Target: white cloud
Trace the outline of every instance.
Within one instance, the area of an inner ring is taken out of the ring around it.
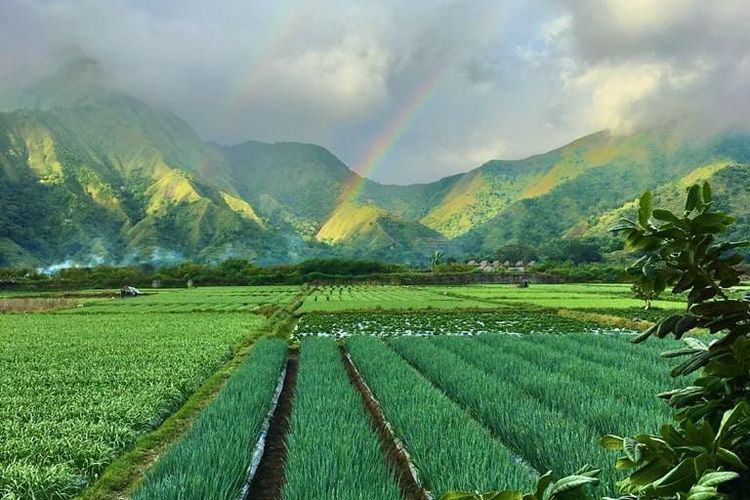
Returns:
[[[386,85],[391,57],[377,42],[373,37],[348,32],[335,46],[308,50],[290,57],[281,58],[273,63],[271,71],[271,80],[275,81],[287,92],[295,92],[295,98],[309,100],[314,104],[331,108],[340,108],[340,112],[345,116],[351,114],[361,114],[384,100],[386,96]]]
[[[445,83],[409,120],[399,139],[378,169],[378,178],[392,182],[423,180],[468,169],[494,157],[517,158],[547,150],[604,127],[623,129],[666,122],[676,117],[709,131],[741,126],[750,129],[750,13],[745,0],[560,0],[553,2],[518,0],[381,0],[374,2],[363,0],[226,0],[214,3],[191,0],[0,0],[0,93],[63,62],[65,53],[82,53],[101,61],[111,80],[124,89],[184,117],[203,137],[229,143],[244,140],[301,140],[325,145],[349,164],[357,164],[376,138],[381,137],[426,80],[440,74]]]

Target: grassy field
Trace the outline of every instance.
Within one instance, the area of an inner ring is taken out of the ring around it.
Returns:
[[[589,309],[596,308],[614,308],[618,309],[631,308],[643,308],[644,304],[642,300],[634,298],[629,285],[623,284],[533,284],[527,288],[520,288],[508,285],[470,285],[459,287],[429,287],[435,293],[447,293],[453,296],[490,301],[502,305],[517,306],[526,304],[550,308]],[[653,307],[667,309],[678,308],[685,302],[669,297],[664,297],[671,300],[658,300],[653,302]]]
[[[302,312],[335,312],[351,310],[358,311],[376,309],[450,309],[473,308],[496,308],[501,306],[470,298],[455,297],[444,294],[443,288],[433,287],[410,287],[353,285],[354,286],[329,286],[315,288],[305,301],[301,309]]]
[[[505,285],[437,286],[336,286],[307,289],[284,286],[144,290],[145,296],[129,299],[112,298],[113,291],[83,291],[52,294],[2,294],[9,313],[0,314],[0,498],[64,499],[73,497],[175,412],[233,353],[236,346],[257,336],[286,333],[275,325],[296,323],[290,346],[300,345],[300,376],[290,391],[288,453],[275,467],[283,482],[283,498],[372,498],[400,498],[403,485],[394,480],[394,457],[384,450],[397,445],[412,466],[422,487],[436,494],[452,489],[486,489],[529,486],[538,474],[549,469],[564,475],[589,462],[604,469],[598,493],[614,495],[613,456],[597,445],[601,434],[653,431],[670,417],[668,409],[654,394],[689,382],[668,377],[669,362],[658,355],[675,344],[655,340],[638,346],[627,343],[634,329],[596,318],[653,319],[683,305],[677,297],[655,302],[655,309],[645,314],[642,302],[631,297],[628,285],[533,285],[525,290]],[[283,340],[264,341],[237,368],[224,386],[213,389],[204,411],[171,438],[174,445],[153,452],[130,473],[146,477],[141,487],[125,483],[118,495],[87,498],[234,498],[246,484],[245,472],[287,352]],[[351,384],[334,340],[313,337],[335,337],[348,353],[362,385]],[[379,417],[390,426],[390,436],[374,432]],[[382,413],[373,413],[367,390]],[[50,310],[40,301],[55,299]]]
[[[119,314],[71,316],[56,314],[0,315],[0,497],[41,498],[60,498],[71,495],[89,482],[123,451],[131,447],[139,436],[155,427],[178,407],[231,353],[232,348],[260,324],[261,318],[238,313],[186,315],[160,313],[137,315]]]
[[[80,298],[77,307],[64,311],[68,313],[129,313],[169,312],[176,313],[229,312],[256,312],[265,305],[282,305],[291,301],[299,292],[299,287],[287,286],[260,286],[258,287],[220,287],[181,289],[148,289],[140,290],[145,294],[135,298],[119,299],[119,293],[111,292],[108,297]]]

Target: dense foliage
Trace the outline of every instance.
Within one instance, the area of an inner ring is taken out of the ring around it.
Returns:
[[[750,303],[730,296],[728,289],[741,283],[737,267],[744,259],[736,250],[750,246],[750,241],[729,242],[718,239],[736,220],[728,214],[715,209],[709,183],[689,187],[683,212],[678,215],[663,209],[653,209],[652,195],[648,191],[640,198],[638,220],[624,219],[616,229],[623,232],[630,247],[645,254],[628,271],[642,289],[658,293],[671,286],[673,293],[687,292],[687,311],[664,318],[637,338],[639,342],[652,336],[685,338],[685,348],[664,353],[668,357],[685,357],[689,358],[671,371],[675,377],[700,371],[698,378],[688,387],[660,394],[678,411],[674,423],[662,426],[658,435],[640,434],[634,437],[606,436],[603,441],[604,446],[625,453],[617,462],[619,468],[636,469],[619,487],[627,497],[651,499],[699,498],[703,499],[740,498],[750,490],[750,426]],[[699,327],[715,337],[708,343],[685,335]]]
[[[391,336],[409,335],[420,336],[443,335],[476,335],[484,333],[507,333],[511,334],[534,333],[600,333],[604,329],[595,323],[568,318],[564,318],[549,312],[516,311],[509,308],[500,312],[496,311],[478,312],[443,312],[427,313],[423,311],[397,314],[388,314],[381,312],[335,313],[308,314],[301,319],[295,331],[297,337],[314,336],[325,336],[346,337],[354,335]]]

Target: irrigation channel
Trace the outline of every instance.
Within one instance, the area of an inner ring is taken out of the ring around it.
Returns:
[[[259,462],[250,475],[248,485],[243,491],[242,500],[281,500],[285,477],[284,473],[287,453],[286,438],[289,430],[298,373],[299,356],[297,350],[290,350],[287,361],[283,384],[275,407],[269,421],[265,440],[262,444],[262,453]],[[397,482],[405,500],[432,500],[432,496],[424,487],[419,478],[418,472],[406,450],[387,421],[379,404],[343,346],[340,349],[342,362],[346,369],[351,383],[361,396],[363,406],[370,417],[370,422],[379,439],[381,450]]]
[[[284,480],[284,468],[286,456],[285,438],[289,429],[289,424],[298,372],[298,352],[294,350],[289,353],[287,361],[283,386],[273,416],[271,417],[261,459],[245,493],[243,499],[273,500],[281,498],[281,494]]]

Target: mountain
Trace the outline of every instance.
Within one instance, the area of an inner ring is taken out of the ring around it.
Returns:
[[[405,186],[385,185],[361,178],[325,148],[316,145],[287,142],[271,144],[254,141],[229,146],[204,141],[181,119],[127,94],[109,89],[95,62],[84,61],[28,88],[9,111],[0,113],[0,266],[26,265],[43,266],[64,261],[76,264],[178,261],[184,259],[211,261],[238,255],[264,264],[286,262],[316,256],[348,256],[423,263],[435,248],[461,258],[489,255],[499,247],[513,242],[537,246],[556,238],[603,237],[612,220],[633,210],[632,202],[644,189],[652,189],[666,205],[677,204],[688,182],[708,178],[714,185],[717,201],[738,216],[737,236],[750,233],[750,135],[725,134],[699,139],[686,139],[667,127],[625,135],[599,132],[552,151],[517,161],[492,160],[471,171],[428,183]]]

